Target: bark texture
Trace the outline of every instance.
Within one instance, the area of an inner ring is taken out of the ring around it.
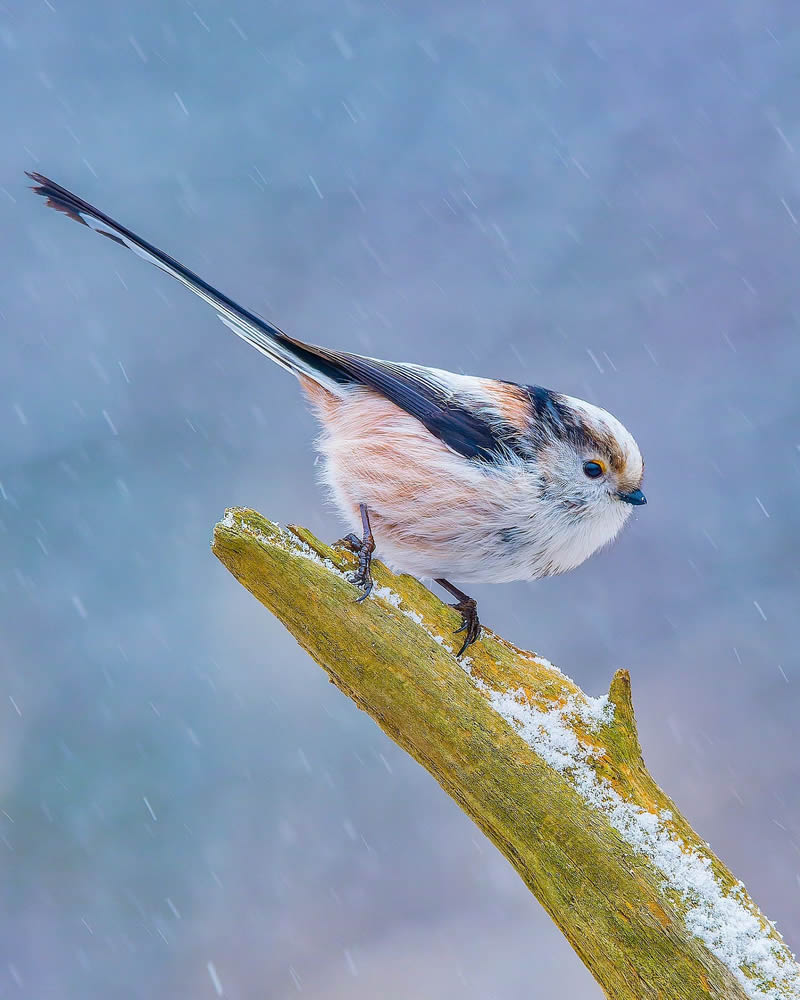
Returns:
[[[487,631],[461,663],[453,655],[460,616],[412,577],[394,575],[379,563],[374,564],[375,592],[365,603],[355,604],[358,593],[343,575],[355,567],[355,557],[343,548],[326,546],[301,527],[280,528],[252,510],[233,508],[214,531],[213,552],[230,571],[284,625],[338,687],[423,766],[500,849],[573,946],[607,994],[616,1000],[800,999],[800,973],[787,947],[735,878],[693,830],[646,770],[639,743],[627,671],[613,677],[607,703],[586,697],[574,683],[546,661]],[[678,860],[665,875],[665,860],[671,849]],[[707,872],[708,887],[698,887],[697,870]],[[736,934],[733,924],[749,921],[747,934]]]

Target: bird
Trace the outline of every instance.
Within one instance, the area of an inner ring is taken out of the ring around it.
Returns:
[[[322,429],[316,443],[321,458],[322,482],[351,531],[341,542],[358,555],[358,568],[349,576],[364,601],[373,588],[371,565],[376,548],[389,567],[440,584],[454,599],[462,620],[456,633],[465,633],[457,658],[482,636],[476,601],[456,585],[536,580],[572,570],[616,537],[634,508],[647,502],[641,488],[645,464],[632,434],[611,413],[590,402],[539,386],[462,374],[417,364],[390,362],[302,342],[234,301],[177,261],[78,196],[39,173],[26,171],[35,193],[46,198],[48,205],[129,250],[179,281],[212,307],[229,330],[296,377]]]

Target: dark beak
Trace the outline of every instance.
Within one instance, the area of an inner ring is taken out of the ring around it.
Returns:
[[[637,489],[628,493],[620,492],[617,494],[617,498],[629,504],[637,506],[647,504],[646,496],[642,493],[641,489]]]

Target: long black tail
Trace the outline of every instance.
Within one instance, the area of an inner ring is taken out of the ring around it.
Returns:
[[[222,322],[241,338],[281,366],[295,374],[303,374],[334,391],[341,385],[353,381],[325,356],[327,352],[293,339],[278,328],[238,304],[173,258],[143,239],[67,189],[38,173],[25,172],[36,183],[32,190],[47,199],[47,205],[127,248],[172,276],[214,308]]]

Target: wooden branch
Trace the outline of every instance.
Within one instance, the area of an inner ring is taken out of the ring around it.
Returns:
[[[608,995],[616,1000],[800,999],[800,970],[779,934],[652,779],[642,760],[627,671],[617,671],[606,698],[591,699],[547,660],[521,650],[488,630],[460,663],[453,657],[451,635],[460,617],[412,577],[394,575],[379,563],[375,565],[376,588],[371,599],[356,605],[357,592],[342,573],[354,567],[354,557],[345,550],[326,546],[302,528],[283,529],[250,510],[235,508],[216,526],[212,550],[234,576],[276,615],[342,691],[373,718],[388,735],[423,765],[500,849],[551,916]]]

